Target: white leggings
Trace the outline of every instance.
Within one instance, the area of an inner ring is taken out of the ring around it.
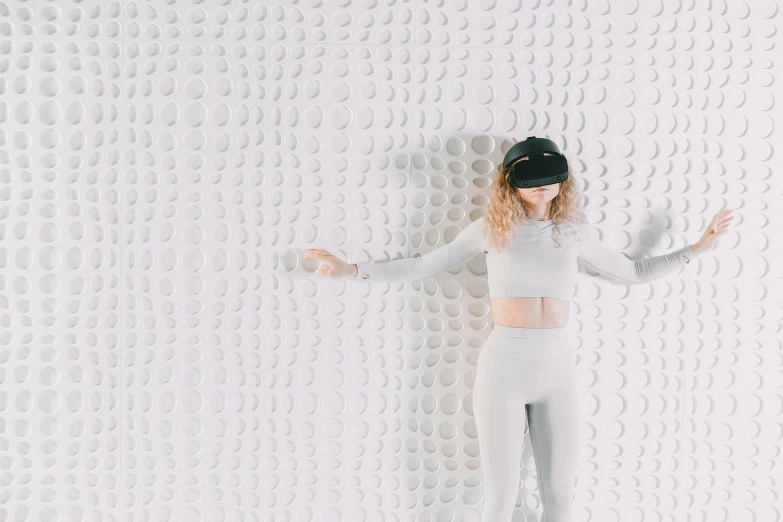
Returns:
[[[474,417],[476,422],[484,481],[484,504],[481,522],[511,522],[520,484],[520,470],[526,415],[537,473],[539,493],[543,508],[542,522],[572,522],[575,478],[579,459],[579,419],[578,392],[575,380],[575,353],[566,328],[517,328],[494,325],[486,347],[479,352],[474,393]]]

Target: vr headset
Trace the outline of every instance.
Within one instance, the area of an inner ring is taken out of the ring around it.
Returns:
[[[502,166],[506,169],[513,163],[513,167],[509,174],[511,185],[520,188],[530,188],[559,183],[565,181],[568,177],[568,162],[554,142],[546,138],[539,138],[532,136],[512,146],[505,155]],[[527,155],[528,160],[516,161]],[[545,156],[545,152],[551,155]]]

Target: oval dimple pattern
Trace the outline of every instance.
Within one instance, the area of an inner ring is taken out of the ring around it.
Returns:
[[[587,214],[607,245],[640,259],[696,242],[716,211],[736,208],[733,226],[714,249],[697,257],[675,275],[640,285],[621,285],[580,270],[569,318],[581,395],[581,447],[574,521],[778,521],[780,516],[780,374],[780,160],[780,5],[772,0],[719,2],[443,2],[428,0],[297,2],[110,0],[11,2],[0,6],[0,521],[317,520],[482,520],[482,467],[473,410],[477,362],[492,326],[486,255],[425,280],[402,284],[317,276],[320,263],[304,258],[305,248],[322,248],[351,263],[423,255],[449,242],[487,210],[500,161],[515,141],[532,135],[553,138],[567,157]],[[540,520],[541,495],[527,429],[513,520]],[[552,246],[532,229],[541,247]]]

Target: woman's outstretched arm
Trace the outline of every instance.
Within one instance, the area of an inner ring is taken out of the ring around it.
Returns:
[[[357,269],[356,278],[385,282],[403,282],[421,280],[436,274],[459,266],[467,262],[485,249],[485,243],[482,231],[484,219],[482,217],[468,225],[451,243],[441,246],[423,255],[419,256],[382,262],[372,262],[356,263]]]
[[[639,283],[658,279],[674,271],[688,263],[697,256],[693,249],[688,245],[672,252],[648,258],[636,260],[629,259],[623,254],[608,247],[599,239],[597,230],[590,224],[576,224],[580,246],[579,257],[590,267],[599,272],[628,283]]]

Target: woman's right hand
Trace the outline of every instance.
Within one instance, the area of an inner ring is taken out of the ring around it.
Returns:
[[[335,278],[344,277],[354,277],[358,274],[358,269],[357,265],[347,263],[343,261],[327,251],[322,249],[306,249],[306,254],[304,257],[308,259],[316,259],[326,264],[326,266],[315,271],[316,274],[322,275]]]

